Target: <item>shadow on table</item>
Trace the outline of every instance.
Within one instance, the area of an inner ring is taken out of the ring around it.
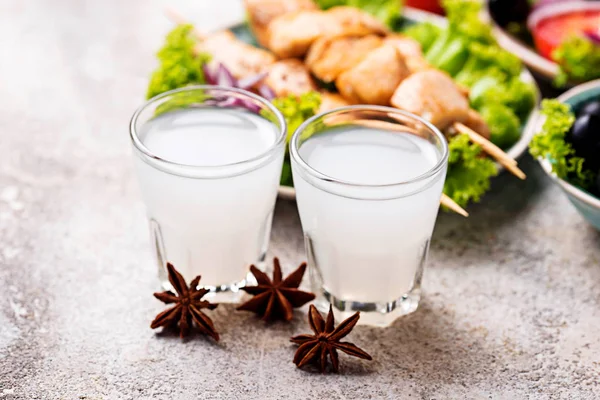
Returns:
[[[225,347],[222,342],[218,342],[206,335],[202,333],[198,330],[196,326],[191,326],[189,331],[187,335],[183,338],[180,337],[180,332],[179,328],[175,326],[165,327],[156,330],[155,335],[162,340],[180,342],[186,343],[187,342],[203,342],[203,345],[207,345],[216,348],[221,348],[221,349]]]
[[[494,228],[500,225],[509,224],[527,214],[530,210],[532,205],[542,197],[547,186],[552,183],[542,170],[538,163],[528,155],[524,155],[519,165],[527,175],[526,180],[521,180],[506,172],[502,172],[492,180],[491,190],[485,194],[479,203],[470,204],[467,208],[470,216],[465,218],[453,213],[441,212],[437,219],[436,231],[457,228],[461,230],[483,228]]]
[[[552,184],[536,161],[527,155],[522,158],[520,165],[527,175],[527,179],[522,181],[505,172],[492,180],[492,188],[482,199],[479,204],[472,204],[467,208],[470,214],[468,218],[446,212],[440,212],[433,235],[431,249],[433,255],[443,253],[445,257],[461,257],[466,252],[476,248],[487,249],[492,245],[501,246],[510,246],[516,244],[507,242],[517,234],[524,226],[535,205],[548,191]],[[499,236],[507,243],[496,243]],[[506,230],[510,230],[513,234],[507,234]]]
[[[459,383],[461,375],[466,375],[476,363],[481,378],[485,380],[485,375],[491,373],[491,366],[496,362],[496,356],[480,345],[487,332],[483,326],[469,330],[460,330],[456,328],[452,311],[432,307],[425,297],[417,311],[394,322],[392,326],[385,328],[361,326],[355,329],[361,336],[360,343],[354,342],[370,353],[375,360],[373,364],[351,363],[346,356],[344,363],[344,374],[357,374],[382,373],[381,369],[403,378],[425,379],[433,384],[438,383]],[[489,363],[481,362],[487,359]]]

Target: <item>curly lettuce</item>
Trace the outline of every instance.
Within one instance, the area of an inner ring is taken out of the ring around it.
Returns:
[[[203,53],[196,53],[194,49],[196,42],[193,36],[193,26],[190,24],[183,24],[177,26],[167,35],[165,43],[157,54],[160,63],[157,69],[152,74],[146,96],[150,98],[167,91],[192,84],[200,84],[205,83],[205,79],[202,66],[210,60],[210,55]]]
[[[469,43],[469,57],[463,66],[455,77],[458,82],[466,86],[470,87],[484,75],[492,75],[497,76],[502,73],[506,79],[519,76],[522,68],[522,64],[518,57],[496,46],[485,45],[477,42]]]
[[[536,93],[533,85],[522,81],[517,77],[507,80],[499,76],[487,75],[476,82],[471,88],[469,98],[472,107],[481,112],[484,107],[496,104],[509,107],[518,118],[518,122],[526,118],[535,105],[536,101]]]
[[[496,42],[493,36],[491,25],[481,20],[480,15],[482,5],[480,0],[443,0],[442,4],[446,12],[449,25],[449,30],[452,31],[457,35],[463,36],[471,42],[475,41],[485,44],[495,44]]]
[[[489,127],[490,131],[490,138],[493,143],[502,148],[507,148],[514,144],[520,138],[521,132],[519,119],[512,109],[504,105],[496,103],[497,104],[490,104],[481,109],[481,116]]]
[[[546,117],[545,121],[540,132],[535,135],[530,143],[529,150],[533,157],[547,159],[551,164],[553,173],[558,177],[562,179],[568,180],[572,183],[586,189],[590,188],[593,183],[594,173],[584,168],[584,164],[585,160],[581,157],[577,156],[571,144],[566,141],[566,134],[568,133],[575,121],[575,116],[569,106],[554,99],[551,100],[547,99],[542,101],[541,114]]]
[[[274,105],[283,115],[287,124],[287,137],[286,142],[288,142],[295,131],[305,120],[313,116],[317,113],[321,103],[321,97],[319,93],[312,91],[299,96],[292,95],[285,97],[277,98],[272,101]],[[283,165],[280,184],[284,186],[293,186],[292,174],[289,156],[287,152],[288,147],[286,145],[286,154]]]
[[[320,107],[321,102],[321,98],[318,92],[311,91],[299,96],[293,95],[277,98],[272,101],[273,105],[282,113],[285,118],[287,125],[287,137],[286,141],[288,142],[295,131],[305,120],[315,115]]]
[[[460,134],[449,139],[449,151],[448,170],[446,180],[444,186],[444,193],[454,200],[458,204],[464,208],[469,202],[479,202],[482,196],[489,190],[490,184],[490,178],[497,175],[497,170],[493,161],[488,158],[482,156],[482,148],[478,145],[471,142],[468,136],[464,134]]]
[[[563,86],[569,81],[586,81],[600,78],[600,46],[582,36],[572,36],[566,40],[557,48],[553,52],[551,56],[554,61],[559,65],[560,70],[554,82],[558,87]]]

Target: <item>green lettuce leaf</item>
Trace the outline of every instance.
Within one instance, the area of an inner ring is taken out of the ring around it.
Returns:
[[[287,124],[287,134],[286,143],[288,143],[296,129],[306,120],[317,113],[321,103],[321,95],[317,92],[309,92],[299,96],[292,95],[285,97],[277,98],[272,101],[273,105],[283,114]],[[293,183],[290,158],[288,153],[289,147],[286,145],[286,154],[283,165],[280,184],[284,186],[289,186],[293,187]]]
[[[482,5],[480,0],[443,0],[442,4],[446,12],[450,30],[456,35],[464,36],[470,42],[479,42],[485,44],[495,44],[496,42],[492,34],[491,25],[481,20],[480,15]]]
[[[490,129],[490,138],[493,143],[502,148],[507,148],[513,145],[519,139],[521,134],[520,127],[520,123],[519,119],[512,109],[502,104],[496,103],[490,103],[482,108],[480,111],[482,117],[489,127]]]
[[[176,26],[167,36],[165,43],[159,51],[157,55],[160,64],[156,70],[152,74],[147,92],[147,98],[151,98],[163,92],[178,88],[192,84],[200,84],[205,83],[205,80],[202,68],[204,64],[210,60],[210,56],[204,53],[196,54],[194,50],[196,42],[193,36],[193,26],[189,24],[185,24]]]
[[[556,49],[552,53],[552,59],[560,66],[560,71],[554,82],[557,86],[563,86],[569,81],[586,81],[600,78],[600,47],[584,37],[578,36],[572,36],[566,40]]]
[[[296,129],[307,119],[315,115],[320,107],[321,101],[320,93],[312,91],[314,92],[308,92],[300,96],[290,95],[286,97],[277,98],[272,101],[273,105],[283,114],[287,123],[287,137],[286,141],[288,143]]]
[[[460,83],[469,87],[484,75],[492,75],[496,77],[500,74],[504,75],[506,79],[519,76],[521,71],[522,65],[520,60],[514,55],[496,46],[482,44],[477,42],[469,43],[469,57],[463,67],[455,78]]]
[[[449,155],[448,170],[444,187],[444,193],[454,200],[458,204],[463,208],[470,202],[478,202],[485,193],[489,190],[490,184],[490,178],[498,174],[493,161],[486,157],[481,157],[482,150],[480,146],[469,141],[468,135],[460,134],[449,139]]]
[[[427,52],[428,50],[435,41],[442,31],[442,28],[430,22],[425,22],[412,25],[403,31],[404,34],[414,39],[420,43],[423,52]]]
[[[516,65],[517,73],[520,72],[520,60],[499,48],[493,36],[490,25],[482,21],[479,16],[481,5],[479,1],[471,0],[446,0],[442,2],[447,14],[448,25],[431,43],[425,42],[427,46],[425,57],[434,66],[447,72],[453,76],[460,75],[459,81],[464,80],[475,71],[480,71],[494,65],[504,67],[507,62],[506,68],[511,69]],[[418,28],[408,28],[414,30]]]
[[[541,131],[535,135],[530,144],[529,148],[530,152],[534,157],[547,159],[550,163],[553,171],[557,177],[567,180],[587,190],[593,183],[595,174],[589,170],[585,170],[584,165],[585,160],[581,157],[576,156],[575,152],[570,143],[566,142],[565,136],[568,132],[575,121],[575,116],[568,105],[560,102],[554,99],[551,100],[547,99],[542,102],[541,114],[546,117]]]

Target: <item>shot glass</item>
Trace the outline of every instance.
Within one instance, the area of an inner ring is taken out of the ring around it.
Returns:
[[[446,138],[433,125],[412,114],[392,108],[373,106],[349,106],[314,116],[298,128],[290,141],[290,151],[297,202],[304,234],[312,290],[317,294],[317,306],[324,311],[332,304],[335,312],[342,318],[353,312],[362,311],[360,323],[382,326],[388,326],[399,316],[413,312],[419,306],[421,281],[447,169],[448,149]]]
[[[134,162],[150,225],[151,241],[158,266],[160,281],[165,288],[170,289],[165,266],[171,262],[188,281],[201,274],[200,286],[210,290],[218,302],[237,302],[240,296],[239,288],[245,285],[250,264],[259,264],[263,261],[268,247],[273,213],[285,150],[286,124],[280,112],[267,100],[244,90],[214,86],[193,86],[167,92],[153,98],[140,107],[133,115],[130,125],[130,134],[133,145]]]

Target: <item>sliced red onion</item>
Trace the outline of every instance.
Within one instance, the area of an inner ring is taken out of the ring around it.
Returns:
[[[600,45],[600,34],[599,32],[589,31],[584,31],[584,36],[596,45]]]
[[[246,90],[250,89],[262,81],[266,78],[268,74],[267,72],[265,72],[249,77],[247,77],[238,81],[238,87]]]
[[[204,64],[203,67],[203,71],[205,78],[206,82],[212,85],[216,85],[216,73],[214,73],[208,65],[209,64]]]
[[[237,98],[234,102],[233,105],[243,107],[250,111],[255,113],[259,113],[261,111],[261,107],[255,103],[250,100],[245,100]]]
[[[264,84],[263,84],[258,87],[258,91],[261,96],[270,101],[273,100],[276,96],[275,92],[268,85]]]
[[[234,87],[238,87],[238,83],[237,81],[231,72],[221,63],[220,63],[218,67],[217,84],[221,86]]]
[[[211,70],[207,65],[203,65],[203,70],[207,83],[220,86],[238,88],[246,90],[250,90],[266,78],[268,72],[264,72],[238,81],[228,69],[220,62],[215,70]],[[205,104],[214,105],[220,107],[242,107],[254,113],[259,113],[261,109],[259,105],[250,100],[241,99],[234,96],[221,95],[206,101]],[[265,84],[261,84],[258,88],[258,93],[270,101],[275,98],[275,94],[272,89]]]

